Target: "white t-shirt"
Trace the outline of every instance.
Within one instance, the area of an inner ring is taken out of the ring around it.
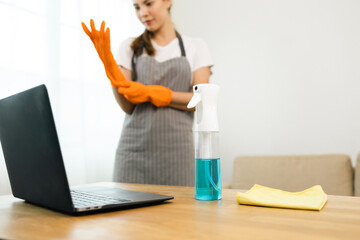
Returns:
[[[186,58],[188,59],[192,72],[193,72],[202,67],[209,67],[213,66],[213,62],[206,44],[202,39],[185,36],[181,36],[183,41],[185,50]],[[176,38],[165,46],[159,46],[153,40],[152,43],[156,52],[154,57],[158,62],[162,62],[167,60],[181,56],[181,52],[179,43],[178,38]],[[133,55],[133,51],[131,50],[130,46],[134,38],[128,38],[122,42],[118,52],[116,62],[121,66],[127,69],[132,70],[131,61]],[[142,55],[147,55],[145,49]]]

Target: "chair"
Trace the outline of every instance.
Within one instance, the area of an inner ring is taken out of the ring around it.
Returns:
[[[233,177],[231,188],[246,189],[251,188],[254,184],[258,184],[293,192],[300,191],[315,185],[321,185],[326,193],[332,195],[343,195],[350,196],[354,195],[353,171],[350,156],[341,154],[326,154],[322,155],[265,156],[242,156],[238,157],[234,160]],[[360,194],[360,186],[355,190]],[[360,170],[357,176],[360,179]],[[358,162],[360,161],[360,153],[359,155]]]
[[[354,180],[354,195],[356,196],[360,196],[360,152],[357,157],[357,161],[355,167],[355,171],[354,175],[355,173]]]

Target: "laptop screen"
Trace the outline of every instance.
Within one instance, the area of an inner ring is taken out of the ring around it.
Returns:
[[[57,208],[70,210],[72,206],[68,183],[57,134],[50,103],[47,90],[44,84],[14,95],[0,100],[0,139],[12,190],[14,196],[41,205]]]

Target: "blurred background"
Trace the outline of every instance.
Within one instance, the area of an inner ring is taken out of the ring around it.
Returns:
[[[48,88],[49,93],[66,169],[70,185],[74,185],[99,181],[111,181],[115,152],[121,131],[124,114],[114,99],[110,83],[105,74],[103,66],[92,43],[81,27],[82,20],[89,26],[90,18],[94,19],[97,28],[103,19],[111,29],[111,43],[112,51],[115,57],[122,41],[131,36],[137,36],[143,32],[143,28],[136,17],[131,0],[13,0],[5,1],[0,0],[0,99],[7,96],[44,83]],[[10,187],[2,151],[0,157],[0,194],[10,194]]]
[[[230,182],[232,177],[232,164],[235,157],[242,155],[271,155],[341,153],[350,155],[353,163],[360,149],[360,2],[355,0],[253,0],[173,0],[172,15],[174,23],[181,34],[202,38],[206,41],[215,64],[211,81],[221,87],[219,102],[219,115],[221,146],[221,157],[223,182]],[[129,37],[138,35],[144,30],[135,15],[131,0],[92,0],[88,1],[72,0],[0,0],[0,98],[4,97],[40,84],[45,83],[48,87],[69,181],[71,185],[111,180],[115,151],[120,135],[124,114],[114,100],[109,82],[105,75],[103,67],[90,40],[82,30],[80,22],[88,23],[92,17],[98,27],[103,19],[111,30],[112,50],[115,56],[121,41]],[[11,194],[3,156],[0,149],[0,194]]]

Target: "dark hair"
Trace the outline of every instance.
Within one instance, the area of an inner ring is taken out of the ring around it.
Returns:
[[[134,40],[131,44],[131,48],[134,52],[136,56],[138,56],[143,53],[136,51],[143,45],[146,52],[149,56],[154,56],[155,54],[155,50],[151,42],[151,39],[153,35],[153,33],[146,29],[145,30],[143,34],[142,34],[136,38]]]

